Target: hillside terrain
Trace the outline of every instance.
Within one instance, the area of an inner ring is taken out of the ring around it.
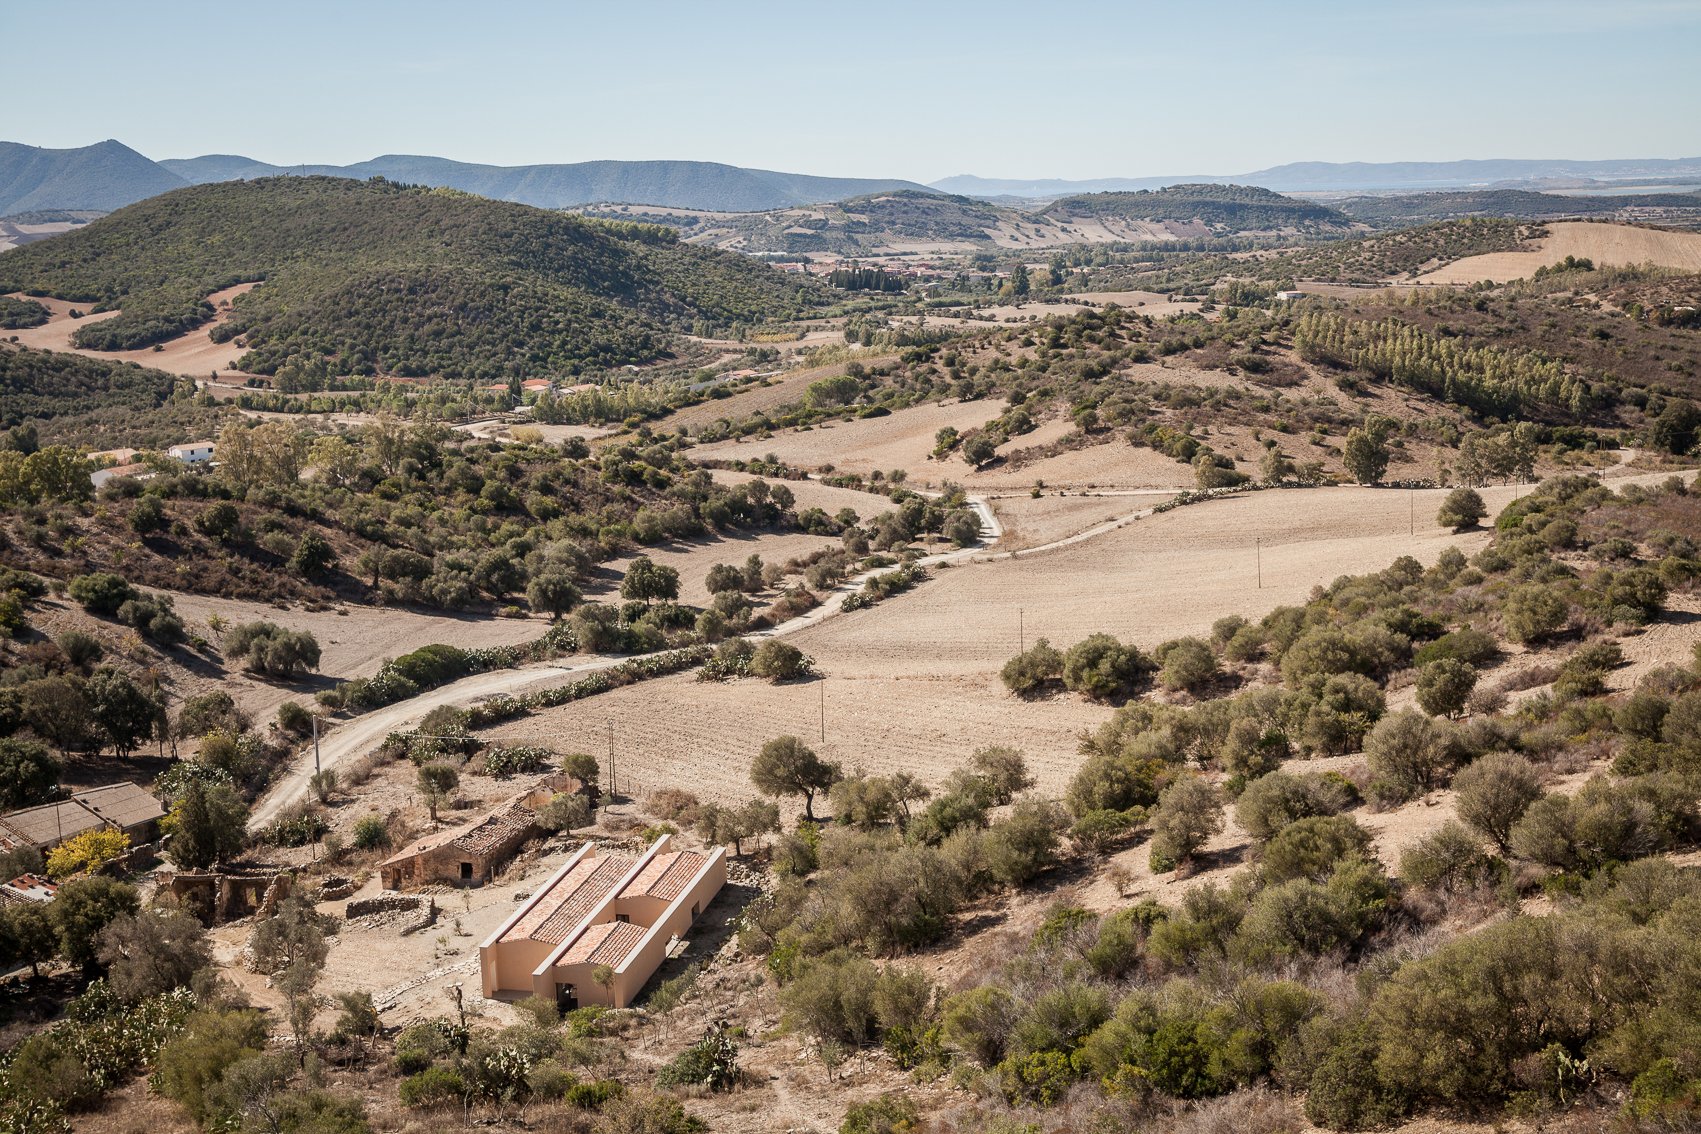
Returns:
[[[1351,227],[1349,219],[1328,206],[1284,197],[1269,190],[1243,185],[1180,184],[1156,190],[1127,193],[1112,192],[1065,197],[1047,204],[1039,215],[1059,222],[1114,218],[1128,220],[1195,222],[1218,234],[1260,231],[1345,232]]]
[[[275,178],[192,187],[144,202],[48,242],[13,250],[0,259],[0,292],[23,290],[123,310],[120,316],[82,327],[73,340],[79,347],[111,350],[144,347],[179,335],[213,318],[207,295],[243,281],[264,281],[239,299],[217,336],[245,348],[239,368],[268,375],[290,366],[313,376],[374,373],[475,378],[562,373],[648,361],[667,352],[669,332],[786,317],[813,302],[807,289],[748,259],[682,245],[669,230],[605,224],[447,191],[321,178]]]
[[[1701,223],[1701,193],[1632,193],[1609,195],[1565,194],[1499,189],[1347,198],[1333,202],[1334,207],[1354,219],[1382,229],[1467,217],[1488,216],[1533,220],[1587,217],[1614,220],[1633,220],[1692,226]]]
[[[53,901],[0,905],[0,1131],[37,1134],[355,1134],[462,1127],[588,1134],[1074,1134],[1079,1131],[1664,1134],[1701,1123],[1701,808],[1701,235],[1654,227],[1477,215],[1384,230],[1331,207],[1238,185],[1071,197],[1039,211],[904,190],[759,214],[637,206],[578,217],[436,189],[308,176],[198,184],[0,256],[0,792],[0,814],[89,787],[134,783],[166,813],[163,829],[0,847],[0,878],[50,876]],[[728,877],[678,928],[650,938],[658,967],[615,1000],[621,957],[596,945],[554,996],[483,995],[481,957],[591,842],[623,872],[666,837],[685,863],[721,861]],[[725,250],[816,237],[830,256],[881,258],[817,278]],[[212,873],[256,900],[224,913],[176,895]],[[515,824],[506,850],[465,832],[496,814]],[[579,372],[600,380],[531,390],[499,379]],[[424,845],[462,838],[423,885]],[[207,461],[164,450],[211,440]]]

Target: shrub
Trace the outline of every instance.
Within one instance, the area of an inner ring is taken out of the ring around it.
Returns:
[[[313,634],[303,631],[290,631],[270,622],[259,621],[236,626],[226,633],[222,646],[227,657],[242,659],[247,670],[275,676],[292,677],[301,671],[314,669],[320,661],[320,648]]]
[[[1438,830],[1420,839],[1401,855],[1399,871],[1403,881],[1412,886],[1456,892],[1467,892],[1493,881],[1502,863],[1493,856],[1484,852],[1477,836],[1457,822],[1449,822]]]
[[[1459,772],[1453,781],[1457,796],[1457,811],[1461,820],[1505,848],[1510,846],[1511,832],[1531,804],[1543,795],[1540,777],[1533,765],[1521,756],[1506,751],[1483,756]]]
[[[537,824],[547,830],[564,832],[588,825],[592,816],[589,802],[584,795],[558,793],[538,810]]]
[[[1008,690],[1020,697],[1033,697],[1063,679],[1065,659],[1063,655],[1049,644],[1048,639],[1040,638],[1035,645],[1008,660],[1001,669],[1001,679]]]
[[[46,859],[46,870],[52,878],[61,879],[96,870],[123,857],[130,849],[129,838],[121,831],[111,828],[97,828],[79,833],[48,852]]]
[[[69,596],[91,614],[107,617],[113,617],[125,603],[137,597],[136,589],[120,576],[109,572],[97,572],[73,578],[68,585]]]
[[[1189,861],[1206,842],[1223,827],[1223,806],[1218,788],[1195,776],[1176,780],[1159,795],[1157,806],[1151,817],[1151,858],[1153,871],[1169,871]]]
[[[1475,527],[1487,515],[1487,509],[1479,493],[1467,486],[1453,489],[1446,498],[1437,515],[1437,524],[1460,531]]]
[[[1375,800],[1384,805],[1403,803],[1425,792],[1444,785],[1448,774],[1456,762],[1458,747],[1453,726],[1413,711],[1405,711],[1384,717],[1369,734],[1364,748],[1372,778],[1370,793]]]
[[[1478,680],[1477,669],[1468,663],[1450,658],[1443,658],[1426,664],[1418,671],[1417,694],[1419,704],[1426,713],[1437,716],[1453,717],[1464,709]]]
[[[1420,647],[1414,652],[1413,663],[1420,667],[1442,659],[1454,659],[1479,667],[1495,659],[1499,653],[1499,647],[1493,636],[1470,626],[1447,634]]]
[[[1298,878],[1322,879],[1327,877],[1342,859],[1365,854],[1371,842],[1370,835],[1351,817],[1336,815],[1301,818],[1289,824],[1268,841],[1263,850],[1262,875],[1268,883],[1279,883]]]
[[[353,841],[356,848],[363,850],[387,848],[391,842],[387,826],[383,819],[377,815],[366,815],[356,821],[353,831]]]
[[[918,1128],[921,1114],[912,1100],[898,1095],[884,1095],[879,1098],[850,1105],[839,1129],[839,1134],[905,1134]]]
[[[1096,700],[1107,700],[1130,695],[1139,681],[1152,667],[1135,646],[1122,643],[1109,634],[1095,634],[1075,644],[1063,656],[1062,680],[1066,688]]]
[[[464,1102],[470,1095],[467,1083],[458,1071],[445,1067],[430,1067],[403,1080],[399,1088],[399,1097],[402,1105],[411,1109],[424,1109]]]
[[[1155,653],[1160,666],[1157,680],[1165,689],[1195,691],[1216,678],[1219,673],[1217,660],[1208,644],[1196,638],[1183,638],[1163,644]]]
[[[1556,633],[1564,627],[1569,617],[1569,605],[1547,585],[1529,584],[1515,589],[1507,596],[1502,608],[1502,618],[1509,637],[1521,644],[1529,644]]]
[[[765,678],[775,683],[796,680],[812,673],[812,661],[796,647],[782,640],[770,638],[762,642],[750,657],[749,670],[753,676]]]
[[[1357,803],[1357,792],[1350,783],[1337,775],[1315,774],[1295,775],[1276,771],[1259,778],[1248,785],[1236,802],[1236,820],[1255,840],[1268,841],[1290,824],[1302,819],[1335,814]]]

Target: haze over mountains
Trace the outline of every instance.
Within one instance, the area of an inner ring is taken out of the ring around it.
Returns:
[[[288,174],[326,175],[365,179],[377,176],[406,183],[455,188],[492,198],[554,209],[609,201],[720,212],[752,212],[810,205],[881,192],[942,192],[966,196],[1048,198],[1092,192],[1128,192],[1186,183],[1255,185],[1282,192],[1360,192],[1493,186],[1526,188],[1701,181],[1701,158],[1592,161],[1552,160],[1492,160],[1385,163],[1295,163],[1242,174],[1077,180],[995,179],[962,174],[925,185],[900,179],[824,177],[693,161],[600,161],[508,167],[466,163],[430,156],[387,155],[353,165],[278,166],[235,154],[154,161],[113,139],[86,147],[56,150],[0,141],[0,217],[38,211],[109,210],[187,185]]]

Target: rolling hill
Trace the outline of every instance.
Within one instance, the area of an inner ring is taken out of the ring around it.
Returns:
[[[1352,227],[1350,218],[1333,209],[1311,202],[1294,199],[1254,186],[1195,183],[1129,193],[1111,192],[1063,197],[1040,210],[1039,217],[1063,223],[1086,220],[1131,220],[1202,225],[1219,234],[1259,231],[1297,230],[1340,233]]]
[[[1474,216],[1490,216],[1530,220],[1565,217],[1590,217],[1687,222],[1701,221],[1701,193],[1675,193],[1604,195],[1567,195],[1503,189],[1357,197],[1335,202],[1337,208],[1354,219],[1379,227],[1394,227]]]
[[[137,349],[192,330],[214,315],[206,295],[239,282],[264,281],[240,299],[213,337],[247,348],[240,368],[270,375],[289,367],[303,381],[345,373],[470,378],[581,371],[647,361],[667,354],[669,333],[788,316],[813,302],[807,286],[743,257],[682,244],[671,229],[600,222],[451,191],[317,177],[228,182],[189,187],[139,203],[71,233],[8,252],[0,261],[0,292],[25,291],[123,311],[119,316],[81,327],[74,343],[89,350]]]
[[[117,141],[110,140],[77,149],[48,149],[0,141],[0,217],[41,210],[87,210],[109,212],[142,199],[185,186],[187,181]]]

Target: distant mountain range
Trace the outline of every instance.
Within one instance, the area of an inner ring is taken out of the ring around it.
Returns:
[[[1049,199],[1092,193],[1154,190],[1185,183],[1252,185],[1276,191],[1347,195],[1395,191],[1621,185],[1701,182],[1701,159],[1547,160],[1477,160],[1446,162],[1356,163],[1303,162],[1239,174],[1082,180],[993,179],[964,174],[925,185],[899,179],[822,177],[691,161],[601,161],[508,167],[465,163],[429,156],[387,155],[353,165],[278,166],[235,154],[154,161],[112,139],[86,148],[54,150],[0,141],[0,217],[47,210],[110,210],[187,185],[295,174],[387,180],[460,190],[495,199],[551,208],[618,203],[711,212],[758,212],[827,203],[888,192],[940,193],[984,199],[1010,198]]]
[[[1076,181],[1055,179],[994,179],[962,174],[933,182],[929,187],[948,193],[984,198],[1007,197],[1044,198],[1090,193],[1150,190],[1180,183],[1201,183],[1253,185],[1281,192],[1359,192],[1483,187],[1514,188],[1541,182],[1591,181],[1604,183],[1693,178],[1701,182],[1701,157],[1672,159],[1573,160],[1555,159],[1498,159],[1439,162],[1353,163],[1308,162],[1290,163],[1247,173],[1177,177],[1109,178]]]
[[[186,185],[296,174],[366,179],[380,177],[409,184],[454,188],[494,199],[548,208],[562,208],[598,202],[621,202],[713,211],[757,211],[831,201],[864,194],[897,190],[929,191],[922,185],[897,179],[831,178],[689,161],[609,161],[512,167],[470,164],[427,156],[387,155],[350,166],[318,165],[278,166],[237,155],[215,155],[155,162],[118,142],[111,140],[78,150],[51,150],[0,142],[0,216],[41,209],[99,209],[107,211]]]

